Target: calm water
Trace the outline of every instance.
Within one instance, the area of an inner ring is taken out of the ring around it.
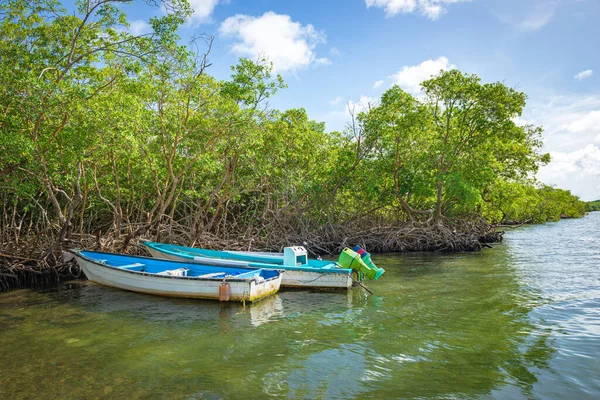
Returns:
[[[582,219],[522,228],[507,233],[504,245],[478,253],[447,255],[432,254],[378,255],[374,259],[388,271],[382,280],[369,285],[375,296],[357,290],[347,293],[286,292],[242,310],[241,306],[207,302],[157,298],[104,288],[83,282],[67,285],[58,291],[17,291],[0,295],[0,398],[153,398],[220,399],[283,397],[296,398],[513,398],[600,398],[600,213],[593,213]]]

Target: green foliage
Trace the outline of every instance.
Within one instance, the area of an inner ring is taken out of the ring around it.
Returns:
[[[587,202],[586,205],[586,211],[590,212],[593,211],[600,211],[600,200],[596,200],[596,201]]]
[[[484,203],[483,197],[490,185],[499,180],[523,182],[542,165],[549,161],[548,156],[539,154],[541,129],[533,126],[519,126],[514,121],[522,112],[527,96],[500,83],[482,84],[478,77],[454,70],[445,72],[423,83],[424,98],[416,99],[396,86],[384,93],[379,105],[358,116],[354,131],[360,133],[355,143],[357,154],[368,148],[369,156],[360,157],[362,180],[377,189],[370,194],[373,205],[397,204],[400,214],[412,219],[420,215],[428,215],[439,221],[445,217],[455,217],[472,213],[480,213]],[[360,199],[363,204],[368,199]]]
[[[253,235],[267,235],[275,222],[287,231],[370,216],[374,223],[390,224],[413,220],[451,219],[473,214],[486,216],[491,222],[532,220],[538,222],[582,215],[582,204],[570,192],[544,187],[536,189],[528,179],[550,157],[537,153],[541,147],[541,128],[515,124],[525,105],[526,96],[500,83],[484,84],[477,76],[447,70],[423,83],[424,97],[417,99],[396,86],[384,93],[379,104],[356,116],[345,132],[325,132],[324,124],[310,120],[304,109],[270,110],[266,101],[286,85],[267,60],[239,60],[229,80],[220,81],[207,74],[212,37],[205,37],[189,46],[180,46],[177,30],[191,13],[186,0],[163,1],[168,14],[151,19],[152,33],[138,36],[129,34],[122,0],[78,0],[78,13],[69,13],[55,0],[11,0],[0,3],[0,195],[15,208],[12,216],[5,215],[3,226],[14,225],[18,215],[32,231],[49,229],[64,238],[76,230],[90,233],[111,228],[122,234],[133,226],[179,225],[193,242],[204,232],[220,234],[235,229]]]
[[[493,223],[518,223],[522,222],[537,223],[543,223],[549,221],[556,221],[562,218],[579,218],[585,214],[585,203],[581,201],[569,191],[545,186],[538,187],[528,184],[499,180],[486,191],[485,200],[484,215]]]
[[[222,94],[234,100],[245,107],[255,108],[265,100],[274,95],[278,89],[286,87],[280,74],[273,78],[271,72],[274,66],[267,60],[263,58],[255,62],[242,58],[238,65],[232,66],[232,80],[229,82],[224,82],[222,86]]]

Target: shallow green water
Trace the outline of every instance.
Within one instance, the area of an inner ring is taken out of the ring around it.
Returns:
[[[600,398],[600,213],[593,213],[582,219],[523,228],[507,233],[504,245],[478,253],[446,255],[435,254],[375,255],[376,262],[388,271],[381,281],[368,284],[375,296],[356,290],[349,293],[286,292],[242,310],[241,306],[199,301],[156,298],[78,282],[54,291],[17,291],[0,295],[0,398],[153,398],[220,399],[284,397],[300,398]]]

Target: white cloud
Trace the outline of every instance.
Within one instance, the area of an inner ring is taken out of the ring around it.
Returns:
[[[574,78],[580,81],[582,81],[582,80],[590,77],[593,75],[593,71],[590,69],[579,72],[578,74],[574,75]]]
[[[344,97],[338,96],[330,101],[329,104],[335,107],[315,119],[325,121],[328,130],[333,131],[342,131],[349,125],[353,113],[355,117],[360,113],[378,105],[378,100],[375,98],[363,95],[356,101],[352,100],[348,100]],[[338,106],[343,103],[342,107]]]
[[[399,13],[409,13],[413,12],[416,8],[417,0],[365,0],[367,8],[369,8],[373,6],[379,8],[385,8],[386,16],[389,17],[393,16]]]
[[[384,80],[379,80],[374,83],[373,88],[375,89],[381,86],[384,82]]]
[[[359,100],[355,101],[349,100],[345,111],[346,115],[349,116],[353,114],[356,115],[361,112],[366,111],[378,105],[378,100],[372,97],[366,96],[362,95],[364,96],[360,96]]]
[[[192,27],[202,23],[212,22],[211,20],[211,16],[215,8],[219,4],[229,3],[230,0],[187,0],[190,6],[192,13],[187,22],[188,27]],[[170,5],[166,2],[160,1],[161,4],[160,9],[163,14],[169,14],[172,10],[172,5]]]
[[[594,142],[595,138],[600,130],[600,95],[587,96],[575,95],[551,96],[545,94],[543,99],[549,99],[543,102],[530,101],[525,111],[523,118],[532,123],[544,127],[544,143],[547,151],[572,152]]]
[[[344,99],[342,96],[338,96],[328,102],[330,103],[328,104],[332,105],[336,105],[341,103]]]
[[[423,81],[427,80],[436,75],[442,70],[448,70],[456,68],[454,65],[450,64],[448,59],[442,56],[435,60],[427,60],[415,66],[405,66],[395,74],[389,77],[392,79],[393,83],[398,85],[405,90],[411,93],[416,94],[420,93],[421,89],[420,85]]]
[[[443,14],[447,12],[446,6],[455,3],[467,2],[471,0],[365,0],[367,8],[373,7],[385,9],[386,17],[391,17],[400,13],[411,13],[417,11],[431,20],[436,20]]]
[[[428,18],[432,20],[437,20],[443,14],[447,12],[445,8],[443,8],[441,4],[437,3],[425,3],[422,7],[422,13]]]
[[[138,36],[143,34],[152,32],[152,28],[148,23],[143,20],[135,20],[133,21],[128,21],[129,25],[128,31],[133,35]]]
[[[600,159],[598,145],[600,141],[600,95],[587,96],[575,95],[568,95],[554,96],[543,93],[544,102],[532,100],[526,109],[524,115],[518,122],[526,121],[543,127],[544,150],[552,155],[552,162],[539,170],[538,179],[547,184],[554,184],[562,188],[568,189],[585,200],[600,198]]]
[[[311,24],[303,25],[298,22],[294,22],[289,15],[277,14],[270,11],[259,17],[248,16],[240,14],[227,18],[221,25],[219,29],[220,34],[227,37],[232,37],[238,40],[231,47],[231,51],[236,54],[256,58],[264,55],[273,62],[275,70],[279,72],[293,71],[313,65],[327,64],[331,61],[325,57],[317,58],[315,51],[315,46],[326,42],[325,34],[316,30]]]
[[[551,152],[552,162],[548,165],[541,168],[538,174],[538,179],[545,183],[558,185],[558,187],[571,190],[574,194],[578,195],[584,200],[588,201],[600,198],[600,148],[593,144],[588,144],[587,146],[572,152]]]
[[[587,132],[600,132],[600,110],[595,111],[591,111],[585,115],[563,126],[570,132],[576,133]]]
[[[200,23],[207,22],[212,14],[216,6],[220,0],[187,0],[193,12],[189,20],[193,23]]]

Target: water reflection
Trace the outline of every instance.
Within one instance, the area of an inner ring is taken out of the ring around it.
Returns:
[[[63,373],[74,378],[83,373],[84,385],[76,392],[106,390],[115,395],[125,386],[141,396],[149,388],[158,393],[178,393],[183,397],[197,394],[197,387],[212,388],[202,395],[237,397],[247,392],[301,398],[326,398],[442,396],[459,395],[476,396],[490,393],[508,379],[515,381],[527,397],[536,378],[529,368],[545,368],[552,351],[545,335],[529,339],[535,329],[526,317],[536,297],[523,292],[501,253],[490,257],[491,265],[483,264],[480,256],[382,256],[380,261],[390,273],[386,280],[371,285],[376,297],[359,290],[346,293],[310,292],[286,292],[249,306],[181,299],[158,298],[79,282],[56,292],[39,292],[25,297],[25,304],[16,302],[21,309],[9,309],[8,315],[20,337],[34,341],[36,350],[52,348],[49,359],[41,364],[48,368],[58,365]],[[16,358],[8,362],[27,376],[29,364],[22,365]],[[39,363],[37,354],[28,350],[29,363]],[[67,394],[48,382],[46,390],[54,389],[57,395]],[[102,367],[99,376],[91,372],[92,365]],[[51,369],[33,376],[53,375]],[[44,338],[37,337],[37,328],[42,328]],[[13,314],[27,319],[13,320]]]
[[[482,253],[446,255],[436,254],[379,255],[377,261],[388,270],[385,278],[369,285],[375,296],[358,289],[347,293],[298,291],[286,292],[249,306],[192,300],[160,298],[80,283],[55,291],[20,291],[0,295],[0,330],[4,347],[0,355],[0,368],[12,374],[0,374],[0,398],[54,397],[59,398],[95,397],[244,398],[288,397],[293,398],[400,398],[421,397],[454,398],[494,398],[597,397],[600,366],[595,355],[600,354],[600,308],[597,264],[578,264],[575,276],[564,279],[557,253],[533,250],[526,233],[509,233],[507,244]],[[534,229],[534,238],[538,245],[552,239]]]
[[[45,295],[47,301],[58,302],[93,313],[104,313],[136,318],[157,323],[166,322],[187,323],[218,320],[225,323],[237,326],[251,325],[257,327],[263,324],[281,319],[298,317],[320,309],[339,308],[351,308],[355,305],[366,304],[368,297],[358,291],[341,292],[297,291],[284,292],[255,303],[244,304],[236,302],[227,303],[151,296],[102,286],[87,282],[69,282],[56,291],[39,291],[38,295]],[[382,301],[375,298],[374,302]]]

